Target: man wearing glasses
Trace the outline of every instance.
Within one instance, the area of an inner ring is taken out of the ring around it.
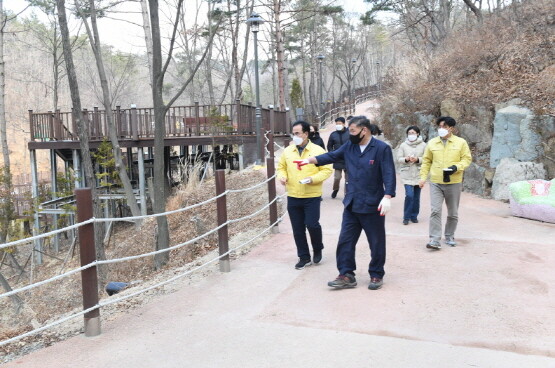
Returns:
[[[318,264],[322,259],[322,251],[324,247],[322,240],[322,230],[319,222],[320,214],[320,206],[322,194],[322,182],[332,174],[332,165],[299,165],[302,160],[325,153],[325,149],[309,141],[310,124],[303,121],[296,121],[292,127],[292,134],[293,144],[285,148],[280,158],[277,169],[277,177],[281,184],[285,186],[288,194],[287,201],[287,208],[291,222],[299,260],[294,267],[300,270],[313,263]],[[312,243],[313,256],[311,256],[306,234],[307,229]]]

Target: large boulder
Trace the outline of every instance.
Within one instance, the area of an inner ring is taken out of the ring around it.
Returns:
[[[503,158],[500,162],[496,169],[495,175],[493,179],[492,192],[492,197],[497,200],[509,200],[509,184],[518,181],[537,179],[546,179],[546,172],[542,163],[520,162],[513,158]]]
[[[513,105],[498,110],[495,116],[494,123],[494,129],[490,157],[490,167],[495,168],[503,158],[514,158],[520,161],[534,161],[542,154],[543,150],[540,136],[536,131],[536,125],[534,121],[534,115],[529,109]]]
[[[484,195],[487,184],[485,179],[485,175],[486,169],[472,162],[470,165],[464,172],[463,188],[465,192],[470,192],[482,196]]]
[[[441,101],[440,107],[440,111],[442,116],[449,116],[453,118],[457,121],[461,118],[462,114],[457,104],[454,100],[450,99],[446,99],[446,100]]]
[[[430,114],[426,114],[425,112],[415,112],[414,114],[416,119],[415,124],[419,127],[421,131],[421,135],[425,142],[429,141],[433,137],[430,137],[430,127],[435,125],[436,116]],[[435,133],[435,128],[434,131]],[[436,134],[437,136],[437,131]]]

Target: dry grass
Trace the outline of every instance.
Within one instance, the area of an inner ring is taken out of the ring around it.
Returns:
[[[454,100],[462,106],[475,105],[490,107],[497,103],[505,102],[513,98],[519,98],[537,113],[555,115],[555,24],[553,16],[555,12],[555,3],[547,0],[538,0],[519,6],[518,10],[507,9],[500,14],[486,19],[482,26],[455,31],[444,45],[442,50],[437,50],[436,54],[429,58],[423,55],[414,55],[411,61],[412,67],[402,68],[398,75],[390,75],[388,86],[390,94],[383,104],[384,109],[390,110],[391,114],[404,113],[409,114],[418,111],[425,111],[438,115],[441,101],[449,98]],[[463,110],[462,122],[472,121],[473,117],[465,114],[470,112]]]

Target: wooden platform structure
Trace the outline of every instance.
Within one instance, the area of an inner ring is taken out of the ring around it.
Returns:
[[[165,146],[165,165],[168,178],[182,175],[172,175],[172,171],[184,163],[201,162],[205,170],[212,162],[216,168],[241,169],[250,163],[254,163],[257,157],[257,134],[266,142],[265,136],[269,133],[283,144],[290,131],[289,111],[276,111],[272,108],[263,108],[261,132],[256,132],[255,113],[255,106],[238,102],[234,104],[224,104],[215,106],[198,104],[171,107],[166,115],[165,124],[166,131]],[[29,119],[31,138],[28,144],[31,162],[32,192],[34,198],[38,198],[39,188],[36,154],[36,150],[48,150],[50,155],[51,189],[52,199],[40,205],[39,212],[35,217],[35,230],[40,228],[39,214],[52,216],[54,224],[64,203],[57,198],[58,159],[63,160],[66,175],[72,168],[75,188],[94,185],[99,187],[99,183],[84,183],[81,161],[81,156],[77,125],[73,112],[49,111],[37,113],[29,109]],[[119,106],[112,110],[118,139],[131,181],[136,191],[137,201],[143,214],[147,213],[147,199],[148,178],[152,177],[154,137],[154,108],[135,108],[123,109]],[[96,108],[92,110],[83,110],[82,114],[85,124],[89,130],[89,148],[96,151],[104,140],[109,140],[106,111]],[[124,198],[123,194],[113,193],[103,199],[107,202],[105,208],[109,208],[109,202],[115,199]],[[260,152],[260,157],[266,157],[265,152]]]

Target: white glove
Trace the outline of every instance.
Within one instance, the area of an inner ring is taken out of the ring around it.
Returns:
[[[391,208],[391,202],[389,198],[385,197],[380,201],[380,203],[378,207],[378,211],[380,211],[380,215],[384,217]]]

